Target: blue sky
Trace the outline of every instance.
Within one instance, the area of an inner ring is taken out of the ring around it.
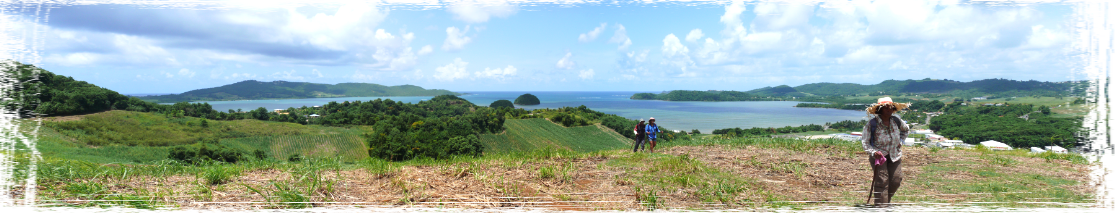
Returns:
[[[51,9],[48,16],[28,14],[13,20],[25,29],[38,29],[43,44],[37,66],[124,93],[174,93],[229,84],[245,80],[277,80],[322,83],[362,82],[390,85],[407,84],[458,91],[606,91],[723,90],[748,90],[762,87],[823,82],[873,84],[889,79],[946,79],[968,81],[992,78],[1049,81],[1062,81],[1084,78],[1073,71],[1079,62],[1074,56],[1073,6],[1064,4],[1032,4],[1022,5],[944,1],[825,1],[814,3],[704,1],[653,3],[551,3],[524,1],[451,1],[432,4],[344,2],[321,4],[229,4],[161,7],[129,5],[59,5]]]

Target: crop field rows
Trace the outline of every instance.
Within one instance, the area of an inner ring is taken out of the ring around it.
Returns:
[[[561,149],[568,149],[573,151],[586,152],[622,148],[630,144],[624,137],[614,132],[605,130],[594,125],[566,128],[544,119],[539,118],[535,119],[519,119],[507,120],[504,124],[507,130],[504,134],[484,134],[480,136],[480,140],[485,146],[485,152],[493,153],[499,153],[517,151],[529,151],[550,146]]]
[[[276,159],[285,160],[296,154],[305,157],[315,157],[324,158],[339,157],[344,161],[355,161],[363,159],[367,157],[367,148],[362,137],[357,134],[349,133],[347,134],[315,135],[278,136],[262,137],[252,137],[221,140],[223,145],[251,152],[257,150],[262,150],[271,157]]]

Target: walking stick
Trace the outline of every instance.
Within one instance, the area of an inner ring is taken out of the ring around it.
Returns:
[[[865,205],[867,205],[871,203],[872,196],[874,191],[875,178],[873,177],[872,178],[872,182],[869,188],[871,189],[868,192],[869,195],[866,202],[865,201]],[[872,172],[874,173],[874,171]],[[872,175],[874,176],[874,174]]]

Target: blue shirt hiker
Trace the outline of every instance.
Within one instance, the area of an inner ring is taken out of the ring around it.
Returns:
[[[650,147],[650,152],[654,153],[654,149],[656,145],[657,139],[657,133],[661,132],[659,128],[655,122],[655,118],[651,117],[649,120],[649,124],[646,125],[645,130],[649,139]]]
[[[647,136],[652,140],[657,138],[657,133],[660,132],[660,131],[657,125],[655,124],[653,119],[652,119],[650,124],[646,125],[645,131],[647,132]]]

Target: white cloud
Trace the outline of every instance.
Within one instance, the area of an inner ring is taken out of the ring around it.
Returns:
[[[689,42],[695,42],[699,40],[704,36],[703,32],[699,29],[692,29],[688,35],[687,35],[685,40]]]
[[[193,72],[188,69],[184,68],[183,68],[179,70],[178,75],[184,77],[189,78],[193,78],[191,77],[195,76],[196,72]]]
[[[597,27],[590,31],[579,35],[578,40],[581,42],[590,42],[594,40],[603,32],[606,27],[607,23],[601,23],[599,27]]]
[[[433,52],[433,47],[432,49],[431,45],[425,45],[419,50],[417,54],[420,55],[425,55]]]
[[[433,77],[441,81],[452,81],[456,79],[464,78],[468,76],[467,68],[468,62],[464,61],[457,57],[454,61],[444,66],[438,67],[436,69]]]
[[[456,19],[471,23],[482,23],[488,21],[492,16],[499,17],[507,17],[517,12],[518,7],[505,1],[461,1],[449,6],[448,11],[452,13]]]
[[[455,27],[449,27],[446,29],[447,37],[444,42],[442,49],[448,51],[460,50],[467,44],[471,42],[471,38],[464,35],[469,31],[470,27],[471,26],[467,26],[463,31]]]
[[[781,3],[765,2],[755,6],[755,20],[752,21],[751,27],[753,31],[761,32],[764,31],[775,31],[784,30],[802,27],[808,27],[808,21],[813,15],[813,4],[785,4]]]
[[[508,76],[512,76],[516,74],[518,70],[513,66],[509,65],[505,68],[501,68],[493,69],[487,68],[483,71],[477,72],[474,74],[478,77],[483,77],[497,79],[501,81]]]
[[[595,74],[594,70],[590,68],[591,69],[581,70],[578,76],[582,79],[588,80],[593,78]]]
[[[362,81],[364,82],[368,82],[373,81],[377,79],[377,76],[373,75],[365,74],[359,71],[354,71],[354,73],[353,74],[349,76],[349,79]]]
[[[317,75],[318,78],[320,78],[324,77],[322,73],[316,69],[312,69],[311,73],[315,75]]]
[[[618,43],[621,45],[617,48],[622,51],[626,51],[628,47],[632,44],[632,42],[628,36],[626,34],[626,30],[624,26],[620,24],[617,24],[617,29],[614,34],[612,38],[609,41],[609,43]]]
[[[233,79],[258,79],[258,75],[249,73],[231,73],[233,74],[224,77],[224,79],[228,80]]]
[[[557,62],[556,67],[562,69],[573,69],[576,63],[571,60],[572,54],[573,53],[567,53],[564,57]]]
[[[681,43],[679,39],[675,35],[671,33],[666,36],[663,40],[663,45],[661,49],[664,57],[669,58],[679,57],[688,55],[689,49]]]
[[[58,54],[51,54],[47,56],[43,59],[44,63],[55,64],[59,64],[65,66],[81,66],[92,65],[98,63],[101,59],[101,55],[99,54],[83,52],[78,53]]]
[[[287,80],[291,80],[304,81],[305,78],[302,76],[297,76],[293,74],[297,72],[294,70],[290,70],[292,71],[284,72],[276,72],[270,75],[270,78],[275,79]]]

